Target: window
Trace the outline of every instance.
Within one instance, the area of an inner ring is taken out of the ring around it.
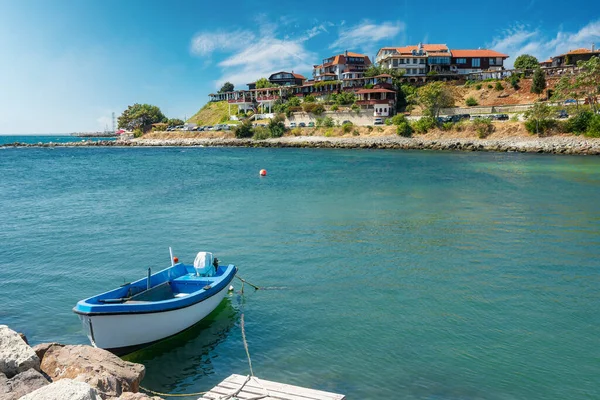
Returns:
[[[398,59],[393,59],[393,63],[392,61],[393,67],[398,67]]]
[[[456,64],[466,64],[466,58],[457,58],[456,60]]]
[[[472,61],[472,67],[480,67],[480,59],[478,58],[473,58]]]
[[[425,74],[425,69],[420,69],[419,72],[420,70],[420,74]]]
[[[413,64],[417,64],[417,59],[415,58],[413,58],[412,62]]]
[[[425,59],[420,59],[419,62],[421,64],[425,64]]]
[[[495,65],[495,58],[490,58],[489,61],[489,65]]]
[[[405,59],[403,58],[400,59],[400,64],[405,64]]]

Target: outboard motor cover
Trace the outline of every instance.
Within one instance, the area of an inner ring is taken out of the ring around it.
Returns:
[[[213,263],[213,254],[209,252],[198,252],[198,253],[194,261],[194,267],[196,271],[197,276],[214,276],[216,272]]]

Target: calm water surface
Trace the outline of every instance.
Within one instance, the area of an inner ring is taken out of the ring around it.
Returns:
[[[232,373],[249,373],[239,325],[242,312],[255,373],[263,378],[348,394],[349,399],[600,399],[600,158],[510,154],[335,150],[192,148],[97,148],[0,149],[0,321],[26,333],[31,342],[86,343],[73,307],[78,300],[143,276],[147,267],[161,268],[169,264],[168,245],[183,261],[192,262],[197,250],[211,250],[224,262],[238,264],[241,277],[272,290],[231,294],[207,320],[181,335],[128,357],[148,366],[144,386],[158,391],[181,393],[206,390]],[[269,170],[266,179],[257,176],[260,168]]]
[[[41,143],[61,143],[85,141],[92,140],[90,141],[107,140],[116,140],[115,138],[97,137],[79,137],[61,134],[46,134],[44,135],[0,135],[0,146],[4,144],[9,144],[17,142],[20,143],[34,144]]]

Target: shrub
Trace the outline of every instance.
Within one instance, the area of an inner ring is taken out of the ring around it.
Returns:
[[[390,119],[391,123],[394,125],[399,125],[402,123],[407,122],[406,117],[402,114],[398,114],[396,115]]]
[[[386,118],[385,121],[385,125],[390,126],[392,125],[392,121],[391,118]]]
[[[487,87],[488,89],[492,89],[494,87],[490,84],[488,84]]]
[[[510,117],[510,121],[514,122],[518,122],[519,120],[519,114],[514,114],[514,115]]]
[[[356,105],[358,104],[353,104],[350,108],[358,114],[360,113],[360,106]]]
[[[288,107],[291,107],[300,106],[301,102],[299,97],[291,97],[288,101],[287,103]]]
[[[330,128],[335,126],[335,121],[330,117],[326,117],[322,119],[322,126]]]
[[[495,89],[496,91],[500,91],[504,90],[504,88],[501,82],[499,81],[497,81],[495,85]]]
[[[369,132],[369,133],[373,131],[373,126],[368,126],[366,127]]]
[[[335,104],[331,106],[330,109],[332,111],[338,111],[339,108],[337,104]]]
[[[527,131],[532,134],[536,134],[539,130],[540,135],[555,127],[556,125],[556,121],[552,119],[529,119],[524,124]]]
[[[250,121],[246,120],[241,124],[237,126],[234,130],[235,137],[238,138],[247,138],[252,137],[254,133],[252,125]]]
[[[326,137],[330,137],[334,136],[334,133],[333,128],[330,128],[326,130],[324,136]]]
[[[317,100],[316,99],[313,95],[308,95],[304,97],[304,102],[307,103],[313,103]]]
[[[135,130],[134,128],[133,134],[135,138],[137,138],[141,137],[144,133],[140,128],[136,128]]]
[[[301,128],[298,127],[291,130],[291,134],[294,136],[302,136],[303,133]]]
[[[284,122],[285,118],[280,114],[279,114],[272,119],[271,119],[268,125],[268,129],[271,137],[282,137],[286,130]]]
[[[470,107],[471,106],[477,106],[478,104],[477,100],[475,98],[471,96],[466,99],[466,105]]]
[[[316,115],[321,115],[325,110],[324,106],[321,104],[316,104],[312,112]]]
[[[508,79],[511,86],[516,90],[518,90],[519,89],[519,85],[518,85],[520,81],[519,77],[516,75],[511,75]]]
[[[458,132],[461,132],[465,130],[467,124],[467,120],[463,119],[455,123],[454,124],[453,128]]]
[[[383,132],[383,128],[379,126],[377,128],[377,132]]]
[[[423,117],[417,121],[413,122],[412,127],[415,132],[423,134],[428,132],[427,131],[435,127],[436,123],[433,117],[426,116],[428,117]]]
[[[596,114],[597,115],[593,115],[589,123],[587,131],[585,132],[585,136],[590,137],[596,138],[600,138],[600,115]]]
[[[481,90],[482,88],[482,84],[479,84],[475,85],[476,90]]]
[[[478,134],[479,139],[480,138],[485,138],[494,131],[494,126],[490,120],[481,118],[474,121],[473,120],[473,125]]]
[[[267,127],[258,126],[253,129],[254,134],[253,134],[252,138],[255,140],[263,140],[267,139],[271,137],[271,133]]]
[[[568,120],[566,128],[568,132],[576,133],[578,134],[583,133],[587,131],[590,123],[594,115],[591,111],[581,111],[574,116]]]
[[[356,129],[355,128],[352,132],[353,136],[359,136],[360,134],[358,130]]]
[[[307,113],[312,113],[317,106],[317,104],[310,102],[306,102],[308,103],[304,103],[302,106],[303,111]]]
[[[412,135],[413,130],[409,122],[408,121],[404,121],[399,124],[397,124],[397,133],[399,136],[406,137],[411,137]]]
[[[452,122],[446,122],[441,125],[441,129],[445,131],[450,131],[454,127],[454,123]]]
[[[349,122],[347,122],[342,125],[342,130],[344,133],[348,133],[352,130],[353,126],[353,124]]]

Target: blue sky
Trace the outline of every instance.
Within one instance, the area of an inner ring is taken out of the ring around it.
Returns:
[[[245,83],[279,70],[290,70],[310,76],[312,65],[326,57],[346,49],[365,53],[372,57],[381,46],[401,46],[420,42],[448,44],[450,48],[492,48],[509,54],[511,63],[518,54],[526,52],[543,59],[570,49],[600,44],[600,10],[596,0],[573,0],[568,2],[549,0],[507,0],[500,2],[399,1],[378,3],[343,1],[333,1],[305,3],[277,1],[243,1],[61,0],[0,0],[0,134],[50,133],[101,130],[108,124],[113,111],[118,115],[130,104],[137,102],[158,105],[168,117],[189,117],[207,101],[207,96],[227,80],[234,82],[237,88],[245,88]]]

